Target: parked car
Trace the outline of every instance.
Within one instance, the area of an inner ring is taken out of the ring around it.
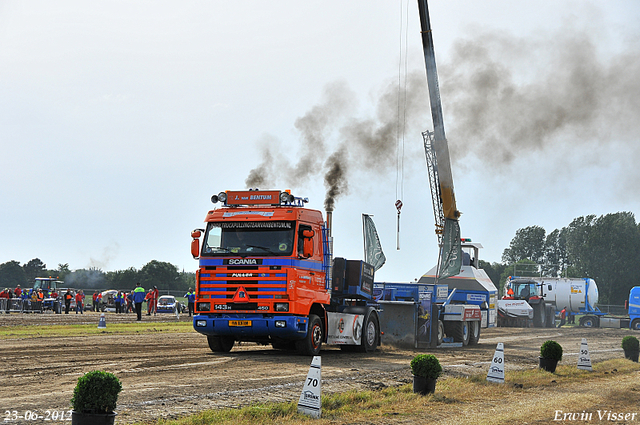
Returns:
[[[157,313],[174,313],[176,309],[180,313],[186,312],[186,307],[175,299],[175,297],[171,295],[164,295],[160,296],[157,302]]]

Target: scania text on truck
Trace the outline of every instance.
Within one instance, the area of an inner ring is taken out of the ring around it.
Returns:
[[[212,197],[212,203],[221,205],[209,211],[205,217],[206,229],[197,229],[192,232],[191,254],[200,261],[196,276],[194,329],[207,336],[210,349],[215,352],[229,352],[236,342],[246,341],[272,345],[276,349],[294,349],[305,355],[318,355],[323,343],[340,345],[344,350],[374,351],[380,343],[381,332],[376,304],[372,301],[374,268],[362,261],[332,258],[331,212],[327,211],[327,223],[320,211],[303,207],[307,200],[295,197],[287,191],[223,191]]]

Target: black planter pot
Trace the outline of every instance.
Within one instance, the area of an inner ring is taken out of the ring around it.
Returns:
[[[554,359],[539,357],[539,367],[549,372],[554,373],[556,369],[558,361],[558,360]]]
[[[638,362],[640,352],[637,350],[626,350],[625,348],[624,352],[625,354],[625,358],[631,360],[635,362]]]
[[[425,378],[425,377],[413,375],[413,392],[418,393],[424,395],[435,392],[435,390],[437,379]]]
[[[114,412],[106,414],[95,414],[83,413],[72,411],[72,425],[113,425],[115,421],[115,416],[118,414]]]

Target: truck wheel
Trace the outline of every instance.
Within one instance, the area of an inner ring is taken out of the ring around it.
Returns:
[[[555,318],[555,309],[553,305],[548,305],[546,306],[547,318],[547,328],[554,328],[556,327]]]
[[[437,321],[438,325],[437,344],[439,347],[442,343],[444,338],[445,331],[444,330],[444,325],[442,321],[440,320]]]
[[[467,346],[469,342],[471,333],[469,327],[469,322],[453,322],[455,323],[453,331],[453,337],[455,342],[462,342],[463,346]]]
[[[297,351],[302,355],[315,356],[319,354],[321,349],[323,334],[322,323],[320,319],[317,315],[311,314],[309,316],[309,325],[307,334],[304,339],[296,342]]]
[[[227,336],[212,336],[208,335],[207,338],[210,349],[214,352],[229,352],[233,347],[235,341],[233,337]]]
[[[477,345],[480,337],[480,332],[481,326],[479,321],[475,321],[477,322],[469,322],[470,328],[469,346],[470,345]]]
[[[596,317],[592,316],[585,316],[581,318],[579,323],[581,327],[585,327],[592,328],[598,327],[598,321]]]
[[[546,306],[544,302],[542,302],[534,307],[534,316],[533,321],[534,327],[546,327]]]
[[[633,330],[640,330],[640,319],[634,319],[631,324],[630,328]]]
[[[363,330],[361,337],[361,343],[358,347],[358,351],[367,353],[375,351],[377,347],[380,332],[379,329],[379,324],[377,314],[371,311],[365,316]]]

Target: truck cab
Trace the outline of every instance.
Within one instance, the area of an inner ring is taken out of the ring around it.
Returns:
[[[222,352],[230,351],[236,341],[247,341],[273,345],[274,348],[295,349],[304,354],[315,355],[320,351],[321,344],[327,341],[334,326],[345,326],[345,319],[354,321],[352,325],[360,330],[353,340],[359,344],[367,338],[361,338],[361,332],[367,324],[357,315],[336,317],[336,313],[344,313],[344,299],[332,299],[329,273],[332,263],[328,228],[320,211],[305,208],[306,199],[296,198],[287,191],[226,191],[212,197],[212,202],[223,205],[208,212],[205,219],[206,228],[193,230],[191,252],[199,261],[196,279],[194,329],[207,336],[211,351]],[[347,284],[344,288],[347,294],[351,287]],[[368,310],[365,305],[362,311],[366,316]],[[380,332],[377,323],[373,332]],[[357,294],[345,298],[359,298]]]

